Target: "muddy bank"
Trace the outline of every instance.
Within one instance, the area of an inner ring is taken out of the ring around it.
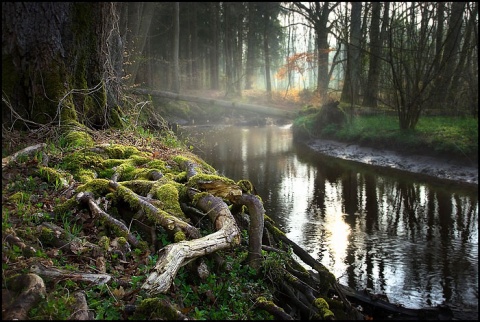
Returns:
[[[466,166],[454,161],[443,159],[438,159],[433,157],[421,155],[405,155],[392,150],[379,149],[342,142],[322,139],[313,139],[304,143],[313,150],[323,154],[329,156],[376,166],[390,168],[419,174],[443,180],[453,181],[458,183],[478,186],[478,164],[474,166]]]

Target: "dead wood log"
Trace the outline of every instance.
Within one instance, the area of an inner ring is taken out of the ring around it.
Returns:
[[[205,103],[211,105],[215,105],[226,108],[236,108],[241,110],[275,116],[280,116],[289,118],[293,116],[293,114],[291,111],[287,111],[272,107],[267,106],[243,103],[207,98],[202,98],[202,97],[186,95],[163,91],[154,90],[150,90],[137,88],[132,91],[139,94],[144,94],[166,98],[176,100],[190,101],[194,102]]]
[[[155,223],[159,224],[168,231],[175,232],[182,231],[189,238],[194,239],[201,236],[197,228],[194,227],[184,221],[161,210],[154,206],[150,202],[146,201],[144,197],[140,196],[128,188],[114,181],[109,181],[109,186],[118,192],[121,197],[133,207],[139,207],[143,209],[147,215],[148,218]]]
[[[42,278],[36,274],[21,274],[8,283],[11,285],[11,289],[20,291],[20,293],[13,302],[13,303],[8,306],[2,315],[2,320],[26,320],[30,309],[37,304],[40,300],[46,296],[46,289],[45,284]],[[4,309],[2,306],[2,312]]]
[[[2,158],[2,169],[8,165],[10,163],[17,160],[21,155],[31,156],[32,155],[38,151],[41,150],[47,146],[47,144],[43,143],[27,147],[11,155],[4,158]]]
[[[132,246],[137,247],[139,243],[135,236],[129,232],[128,228],[125,224],[118,220],[114,218],[104,211],[98,206],[94,200],[93,194],[88,192],[79,192],[76,197],[77,202],[84,203],[88,205],[93,215],[102,218],[109,225],[119,231],[120,231],[121,235],[124,235]]]
[[[198,257],[206,255],[222,249],[230,248],[240,243],[240,232],[228,207],[221,198],[212,196],[211,194],[203,193],[197,196],[198,192],[192,189],[188,189],[188,194],[191,199],[194,199],[197,206],[208,215],[217,230],[215,233],[193,240],[179,242],[168,245],[160,250],[158,261],[142,287],[151,295],[161,293],[167,292],[171,285],[179,269],[184,265]]]
[[[107,283],[111,280],[112,276],[107,274],[96,274],[86,273],[67,271],[52,267],[47,267],[40,263],[36,263],[30,267],[30,271],[43,277],[47,277],[56,280],[62,280],[67,279],[71,280],[84,282],[88,282],[95,285],[102,285]]]

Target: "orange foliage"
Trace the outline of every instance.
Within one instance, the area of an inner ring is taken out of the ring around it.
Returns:
[[[297,53],[287,58],[287,63],[280,68],[277,73],[276,76],[277,79],[284,79],[287,75],[289,71],[294,71],[299,73],[303,75],[303,74],[315,60],[314,53],[302,52],[304,53]]]

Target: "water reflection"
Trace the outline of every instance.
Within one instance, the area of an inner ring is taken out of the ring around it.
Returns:
[[[315,154],[306,147],[293,145],[289,127],[259,127],[198,128],[194,130],[195,136],[204,138],[205,145],[195,151],[222,174],[235,180],[249,179],[263,199],[266,212],[286,232],[288,237],[300,245],[332,271],[342,283],[358,289],[368,288],[378,293],[385,293],[392,301],[414,308],[436,305],[445,302],[464,307],[471,307],[478,310],[478,190],[438,184],[433,185],[416,180],[415,176],[382,170]]]

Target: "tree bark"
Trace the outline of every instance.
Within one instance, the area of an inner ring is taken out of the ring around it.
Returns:
[[[2,2],[2,82],[3,98],[7,98],[15,112],[22,118],[42,124],[54,122],[61,124],[66,121],[77,120],[91,127],[105,127],[111,125],[118,125],[118,101],[120,86],[118,66],[121,61],[122,43],[117,27],[116,4],[109,2],[85,3],[63,2]],[[14,122],[20,119],[6,107],[2,106],[2,123],[11,123],[22,128],[22,122]]]
[[[360,77],[360,48],[361,26],[361,20],[362,4],[359,2],[352,2],[350,33],[350,40],[347,45],[347,67],[346,69],[344,86],[342,93],[341,100],[353,104],[357,104],[359,91]]]

